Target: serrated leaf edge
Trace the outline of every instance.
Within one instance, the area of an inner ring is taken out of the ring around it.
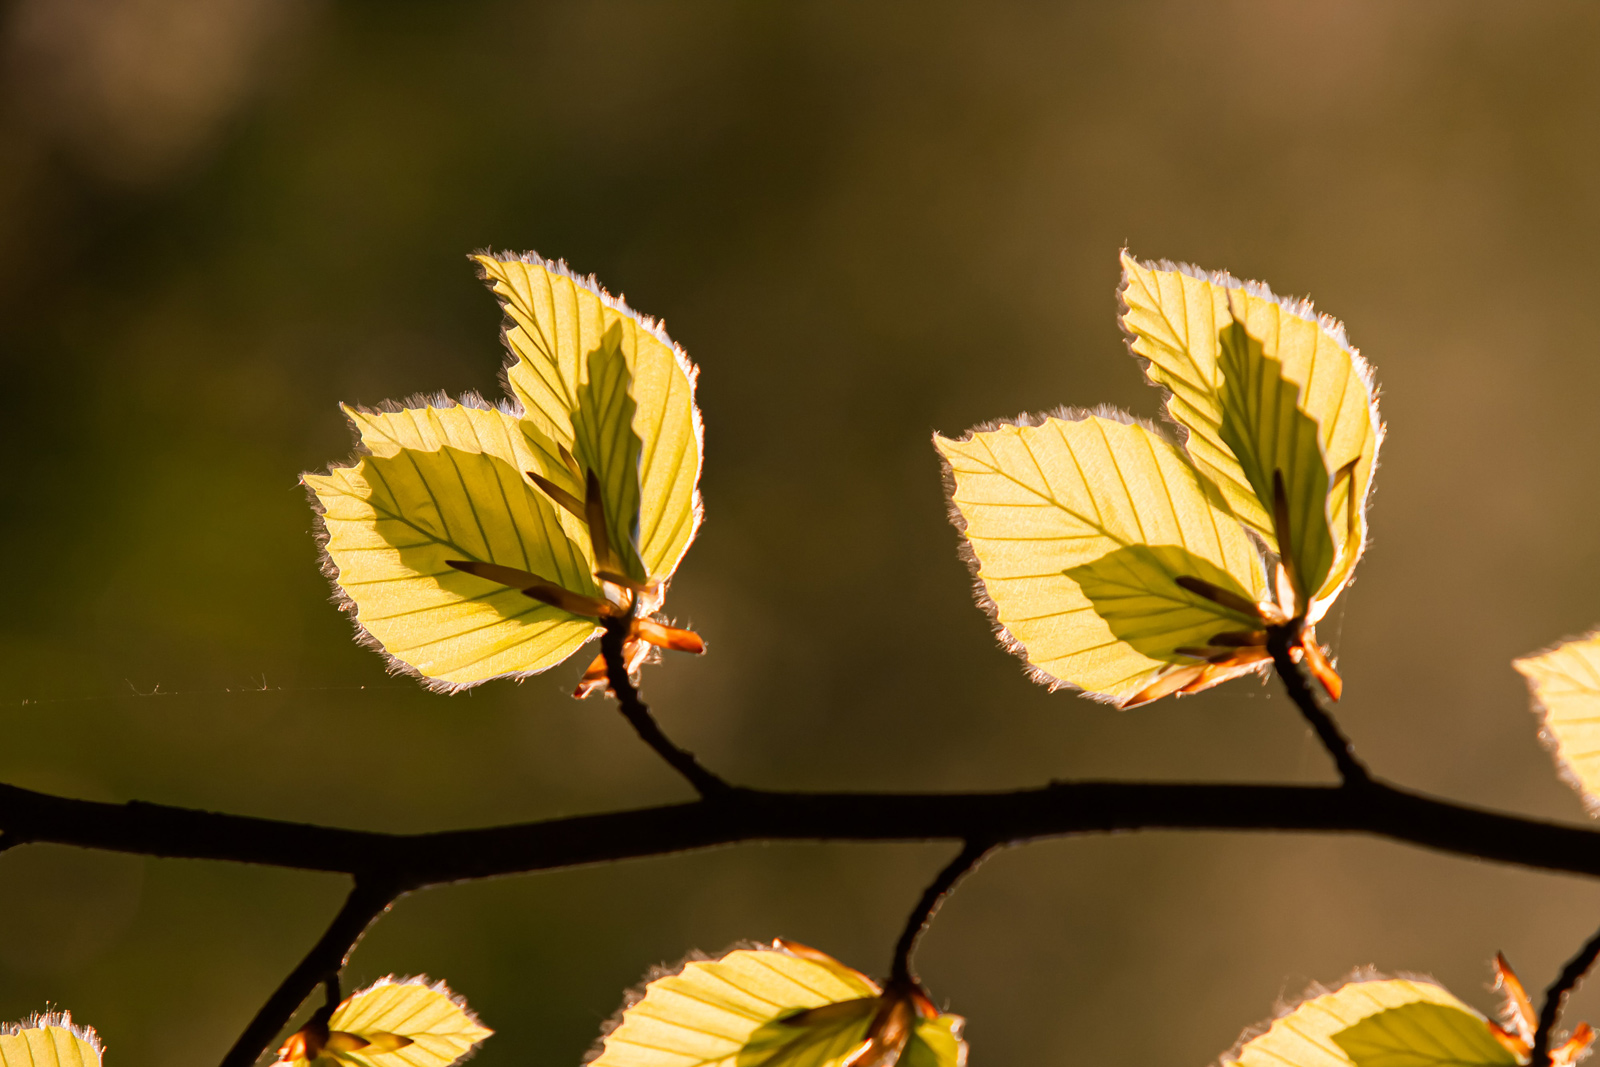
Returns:
[[[567,280],[592,294],[606,307],[631,319],[670,351],[688,381],[690,418],[696,447],[696,463],[691,511],[691,528],[679,561],[696,539],[704,518],[703,501],[699,487],[704,461],[704,432],[702,418],[696,399],[699,371],[684,349],[667,334],[664,321],[631,308],[622,294],[612,295],[601,285],[594,274],[581,274],[570,267],[564,259],[549,259],[532,250],[520,253],[497,252],[489,246],[468,254],[480,280],[492,284],[494,279],[476,257],[484,257],[501,262],[518,262],[541,268]],[[507,356],[499,375],[499,382],[507,397],[515,396],[507,374],[521,360],[509,342],[510,316],[506,312],[500,333],[500,339]],[[676,563],[670,572],[653,577],[664,585],[676,570]],[[519,403],[513,413],[519,418],[524,414]]]
[[[1561,745],[1550,726],[1550,709],[1543,699],[1537,681],[1520,666],[1554,653],[1571,644],[1600,638],[1600,627],[1596,627],[1581,635],[1563,638],[1551,645],[1512,660],[1512,667],[1522,675],[1529,691],[1531,713],[1538,717],[1537,737],[1555,765],[1558,778],[1576,792],[1585,811],[1590,817],[1600,819],[1600,793],[1592,793],[1583,783],[1579,775],[1561,753]]]
[[[466,682],[451,682],[429,676],[388,651],[360,620],[356,601],[347,594],[339,581],[340,571],[329,550],[331,536],[326,524],[326,510],[313,488],[306,483],[303,473],[299,482],[307,494],[313,514],[313,537],[318,553],[318,568],[332,585],[331,603],[349,616],[357,644],[377,653],[383,659],[388,675],[412,677],[428,691],[445,695],[454,695],[490,681],[509,680],[519,683],[548,672],[551,668],[540,671],[509,672],[492,678]],[[350,409],[363,414],[391,414],[422,407],[445,409],[459,407],[498,412],[511,417],[520,417],[521,408],[513,399],[492,404],[475,391],[466,391],[458,399],[441,390],[434,394],[415,393],[400,401],[387,400],[376,406],[351,404]],[[358,424],[347,415],[346,420],[355,438],[352,454],[347,461],[330,463],[323,471],[308,474],[326,475],[338,470],[353,468],[374,453],[362,443]],[[576,657],[589,640],[571,654]]]

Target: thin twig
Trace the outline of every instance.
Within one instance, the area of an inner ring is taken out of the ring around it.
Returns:
[[[252,1067],[318,983],[326,985],[330,1005],[337,1007],[338,972],[370,923],[389,908],[400,892],[393,883],[359,881],[324,934],[266,1002],[221,1062],[221,1067]],[[319,1018],[324,1010],[330,1017],[334,1008],[325,1005],[314,1018]]]
[[[1301,668],[1294,660],[1290,651],[1299,640],[1299,627],[1292,625],[1268,628],[1268,645],[1276,670],[1290,697],[1335,763],[1343,785],[1347,788],[1365,788],[1373,783],[1366,766],[1355,756],[1352,745],[1329,714],[1322,708],[1315,694],[1311,689]]]
[[[1550,1067],[1550,1043],[1553,1031],[1567,997],[1600,956],[1600,932],[1597,932],[1563,968],[1557,978],[1546,991],[1531,1049],[1529,1067]]]
[[[917,980],[911,969],[911,959],[918,942],[936,914],[944,900],[961,878],[976,868],[995,846],[989,841],[967,841],[957,856],[944,868],[927,887],[909,917],[895,947],[889,985],[914,985]]]
[[[691,784],[702,797],[709,798],[727,795],[733,788],[724,780],[701,765],[691,753],[672,742],[659,727],[629,676],[623,653],[623,645],[628,633],[629,618],[605,619],[605,631],[600,642],[610,688],[623,715],[644,742]]]

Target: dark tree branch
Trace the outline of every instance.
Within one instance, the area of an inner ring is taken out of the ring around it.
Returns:
[[[914,984],[917,980],[911,969],[911,959],[918,942],[939,909],[943,901],[963,876],[975,869],[995,846],[987,841],[968,841],[952,861],[944,867],[926,889],[910,915],[894,950],[893,963],[889,981],[892,986]]]
[[[1331,786],[1083,781],[1009,792],[949,793],[809,793],[738,789],[736,803],[711,800],[486,828],[407,834],[338,829],[135,802],[118,804],[52,796],[12,786],[0,786],[0,830],[24,842],[51,843],[156,857],[219,860],[342,873],[408,890],[444,883],[661,855],[745,842],[787,840],[888,842],[985,839],[1006,845],[1050,837],[1142,830],[1204,830],[1370,834],[1462,856],[1600,878],[1600,830],[1508,815],[1415,794],[1378,781],[1360,792]]]
[[[1547,988],[1531,1050],[1529,1067],[1549,1067],[1551,1038],[1566,998],[1600,956],[1600,932],[1597,932],[1563,968],[1555,981]]]
[[[1321,706],[1299,664],[1295,663],[1290,651],[1301,638],[1298,625],[1268,628],[1268,645],[1276,670],[1290,697],[1334,761],[1343,785],[1354,789],[1371,784],[1371,777],[1365,766],[1355,755],[1351,744],[1331,717]]]
[[[628,634],[629,618],[609,618],[604,621],[605,631],[602,637],[601,646],[611,691],[623,715],[645,743],[691,784],[702,797],[729,794],[733,789],[727,782],[701,765],[691,753],[679,747],[666,736],[654,719],[648,706],[642,700],[628,673],[623,652],[623,644]]]
[[[350,953],[371,922],[390,907],[400,891],[391,883],[358,881],[344,905],[322,937],[284,980],[260,1010],[221,1062],[221,1067],[252,1067],[315,987],[319,984],[325,985],[328,1000],[311,1021],[325,1027],[340,999],[339,973]]]

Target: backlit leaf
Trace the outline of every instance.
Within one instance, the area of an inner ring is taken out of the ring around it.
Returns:
[[[32,1016],[21,1023],[0,1027],[0,1067],[101,1067],[103,1048],[93,1029],[73,1025],[69,1011]]]
[[[493,1031],[482,1025],[461,999],[453,995],[443,983],[429,983],[426,978],[397,979],[390,976],[343,1000],[327,1022],[327,1034],[308,1037],[304,1029],[281,1049],[278,1063],[299,1067],[449,1067],[471,1054]]]
[[[1600,631],[1584,637],[1563,642],[1552,649],[1514,661],[1515,668],[1527,678],[1535,712],[1541,716],[1540,736],[1555,757],[1562,778],[1578,790],[1590,815],[1600,815]]]
[[[1248,1032],[1240,1045],[1223,1059],[1223,1063],[1255,1067],[1512,1067],[1519,1061],[1495,1036],[1488,1020],[1428,979],[1371,979],[1349,981],[1331,992],[1310,997],[1274,1021],[1263,1031]]]
[[[574,455],[580,468],[593,476],[586,480],[585,495],[589,529],[601,531],[594,539],[596,562],[602,573],[611,573],[642,586],[651,579],[639,554],[640,488],[639,470],[642,443],[633,426],[636,405],[630,394],[632,376],[620,347],[622,330],[614,323],[602,338],[601,345],[589,354],[587,378],[577,390],[578,405],[574,415]]]
[[[392,666],[424,677],[432,687],[453,691],[497,676],[535,673],[562,661],[598,631],[595,621],[532,599],[517,589],[454,569],[447,560],[480,561],[531,573],[583,596],[599,597],[585,540],[568,533],[573,521],[525,479],[529,456],[517,419],[500,411],[442,403],[390,412],[348,411],[370,453],[349,466],[302,478],[320,504],[327,558],[362,632],[391,657]]]
[[[1151,697],[1146,689],[1159,679],[1200,679],[1207,662],[1196,652],[1219,635],[1258,631],[1262,624],[1254,609],[1267,590],[1260,558],[1245,531],[1178,449],[1147,427],[1116,413],[1065,412],[1030,425],[983,426],[958,440],[934,437],[947,468],[953,520],[967,538],[982,601],[1007,647],[1026,658],[1038,681],[1081,688],[1087,695],[1124,704]],[[1266,653],[1259,649],[1239,670],[1256,669]],[[1193,591],[1196,580],[1220,592],[1209,598]]]
[[[474,257],[509,318],[504,338],[515,358],[505,372],[511,391],[524,410],[523,421],[538,441],[532,448],[545,451],[548,470],[563,464],[547,450],[577,452],[574,419],[592,354],[601,348],[611,330],[632,378],[633,427],[640,441],[638,534],[639,558],[652,581],[670,577],[695,533],[701,518],[698,484],[701,460],[701,425],[693,400],[696,370],[656,321],[640,316],[599,287],[592,277],[577,277],[563,265],[529,253],[521,257],[485,254]],[[566,487],[582,499],[582,478],[569,480]]]
[[[908,1067],[960,1067],[966,1057],[959,1017],[936,1013],[921,995],[886,995],[874,981],[818,951],[780,941],[769,946],[735,949],[714,960],[692,960],[677,970],[649,980],[641,993],[632,995],[592,1061],[593,1067],[838,1067],[850,1058],[857,1067],[885,1067],[897,1057]],[[891,1048],[871,1041],[887,1031],[876,1023],[896,1010],[908,1025]]]
[[[1316,316],[1309,303],[1281,300],[1259,283],[1242,284],[1224,273],[1206,273],[1183,265],[1143,263],[1123,253],[1122,322],[1151,382],[1167,390],[1167,414],[1187,431],[1185,449],[1201,472],[1216,483],[1229,507],[1270,545],[1279,546],[1310,619],[1314,623],[1348,580],[1366,540],[1366,507],[1381,434],[1369,367],[1345,339],[1342,326],[1330,318]],[[1281,475],[1285,498],[1278,508],[1273,475]],[[1287,539],[1281,547],[1278,528],[1286,519]]]

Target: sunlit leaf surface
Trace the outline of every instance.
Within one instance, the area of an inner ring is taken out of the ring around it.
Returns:
[[[598,596],[585,537],[573,536],[572,521],[523,475],[529,456],[516,418],[498,411],[461,406],[431,405],[387,413],[348,411],[370,453],[352,466],[303,477],[321,505],[328,557],[360,627],[401,669],[423,676],[438,688],[455,689],[498,676],[537,672],[563,660],[598,630],[595,622],[530,598],[519,590],[452,568],[448,560],[482,561],[533,573],[580,594]]]
[[[102,1047],[93,1029],[73,1025],[70,1013],[63,1012],[33,1016],[19,1024],[0,1027],[0,1067],[98,1067],[102,1062]]]
[[[1513,666],[1527,678],[1535,712],[1541,716],[1541,737],[1553,753],[1563,779],[1579,791],[1590,814],[1600,816],[1600,632],[1559,644],[1547,651],[1516,660]]]
[[[701,426],[694,398],[696,370],[657,322],[632,311],[621,299],[610,296],[591,278],[574,276],[565,266],[530,253],[522,257],[483,255],[475,257],[509,318],[505,338],[515,358],[506,371],[512,393],[524,410],[524,423],[540,450],[576,452],[574,421],[591,354],[600,349],[609,331],[616,331],[618,348],[632,377],[633,426],[640,441],[639,552],[651,579],[670,578],[701,521],[698,485],[701,461]],[[582,480],[570,477],[569,488],[582,499]]]
[[[350,465],[303,477],[318,499],[329,570],[366,640],[386,653],[393,668],[421,676],[432,688],[453,691],[493,678],[536,673],[564,660],[598,631],[597,619],[631,600],[637,608],[624,652],[631,668],[643,660],[649,644],[698,652],[705,647],[696,634],[668,628],[658,615],[666,585],[699,525],[700,422],[693,400],[695,369],[656,323],[635,314],[592,282],[531,254],[520,258],[475,257],[511,319],[505,337],[514,357],[506,375],[514,399],[494,409],[474,396],[457,405],[443,397],[370,411],[348,410],[365,451]],[[595,691],[606,683],[599,660],[587,672],[578,695]]]
[[[1183,265],[1143,263],[1124,253],[1121,297],[1132,350],[1146,361],[1147,377],[1167,392],[1167,414],[1187,431],[1186,450],[1200,471],[1219,487],[1229,507],[1270,545],[1279,546],[1313,623],[1347,581],[1366,541],[1366,503],[1381,436],[1370,369],[1345,339],[1342,326],[1326,316],[1318,317],[1308,303],[1281,300],[1259,283],[1243,284],[1224,273],[1207,273]],[[1285,498],[1279,505],[1274,488],[1274,473],[1281,475]]]
[[[976,430],[957,440],[936,436],[935,443],[948,466],[953,514],[975,560],[980,597],[1009,648],[1023,656],[1043,682],[1076,686],[1092,696],[1121,703],[1132,700],[1172,667],[1201,670],[1195,650],[1220,634],[1258,630],[1261,624],[1252,607],[1266,595],[1261,559],[1243,528],[1175,446],[1150,429],[1114,413],[1075,413],[1045,418],[1034,425],[1000,425]],[[1228,594],[1228,605],[1186,589],[1179,579],[1197,579]]]
[[[817,951],[783,942],[733,950],[714,960],[692,960],[676,971],[652,979],[628,1003],[603,1041],[593,1067],[839,1067],[849,1059],[854,1067],[878,1067],[898,1060],[909,1067],[959,1067],[966,1059],[960,1017],[936,1012],[924,1001],[919,1009],[910,998],[888,998],[874,981]],[[908,1025],[903,1040],[886,1047],[874,1043],[875,1024],[894,1007],[904,1012]]]
[[[430,983],[424,978],[386,978],[344,1000],[328,1020],[329,1033],[322,1048],[308,1049],[291,1041],[289,1054],[278,1061],[296,1067],[312,1064],[323,1067],[449,1067],[471,1054],[493,1031],[482,1025],[464,1003],[442,983]]]
[[[1511,1067],[1519,1061],[1494,1034],[1489,1021],[1436,984],[1423,979],[1374,979],[1349,981],[1333,991],[1307,999],[1223,1057],[1223,1063],[1259,1067]]]

